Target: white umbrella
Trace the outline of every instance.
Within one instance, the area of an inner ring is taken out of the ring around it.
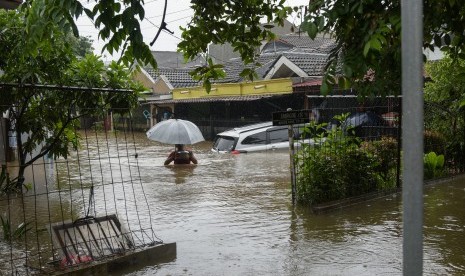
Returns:
[[[205,140],[201,132],[197,126],[193,123],[189,121],[185,120],[177,119],[170,119],[158,123],[146,132],[148,139],[156,141],[163,143],[172,144],[194,144]]]

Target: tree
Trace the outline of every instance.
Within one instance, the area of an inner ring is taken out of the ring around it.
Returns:
[[[73,54],[73,50],[65,35],[56,26],[50,25],[48,30],[53,33],[52,38],[42,41],[34,50],[35,55],[30,55],[28,51],[22,51],[31,46],[26,31],[23,14],[12,11],[0,11],[0,50],[0,70],[4,71],[0,78],[0,82],[15,83],[19,85],[4,85],[0,91],[0,114],[6,113],[14,124],[17,135],[17,147],[20,167],[18,174],[18,184],[22,185],[24,169],[38,159],[46,155],[53,157],[67,157],[71,148],[76,148],[79,144],[79,140],[74,131],[79,125],[79,118],[86,116],[95,116],[113,110],[117,112],[126,112],[138,103],[138,92],[142,90],[142,86],[131,80],[129,70],[115,62],[106,67],[100,59],[92,54],[88,54],[79,60]],[[74,89],[68,89],[69,86],[89,87],[89,91],[81,91]],[[102,91],[92,91],[91,87],[105,87],[110,89]],[[112,92],[112,89],[131,89],[123,93]],[[58,85],[55,89],[50,86],[44,88],[39,85],[49,84]]]
[[[345,88],[354,87],[362,94],[398,94],[400,90],[401,42],[400,0],[336,0],[332,1],[320,0],[311,0],[308,6],[301,29],[307,32],[313,39],[317,33],[328,33],[336,39],[337,45],[331,54],[322,87],[322,93],[328,93],[333,85],[337,84]],[[231,43],[240,54],[245,63],[253,65],[255,53],[253,49],[263,39],[269,39],[273,37],[271,30],[263,30],[258,27],[261,19],[280,24],[292,10],[284,6],[285,0],[222,1],[218,0],[205,1],[192,0],[191,4],[194,14],[192,21],[184,29],[179,47],[188,59],[207,52],[208,43]],[[149,49],[143,42],[138,19],[143,20],[145,13],[140,1],[97,0],[92,10],[86,9],[76,0],[61,1],[57,0],[29,0],[26,5],[31,7],[28,17],[28,29],[37,43],[48,31],[46,22],[58,22],[60,26],[71,28],[78,34],[73,18],[79,16],[84,12],[94,20],[96,27],[101,27],[100,37],[109,40],[105,48],[110,51],[125,50],[121,61],[129,64],[135,60],[156,66]],[[449,53],[453,59],[465,58],[465,36],[462,29],[465,24],[465,6],[458,0],[424,0],[424,47],[434,50],[434,46]],[[206,85],[211,78],[222,77],[220,66],[210,63],[195,72],[198,79],[203,80]],[[253,68],[242,72],[242,76],[253,78]]]
[[[77,0],[26,0],[22,5],[22,10],[26,13],[27,21],[26,29],[31,41],[32,49],[38,45],[43,41],[51,37],[51,32],[48,26],[56,25],[66,32],[71,30],[75,36],[79,36],[79,32],[74,20],[84,13],[95,22],[95,27],[100,29],[99,36],[102,39],[108,41],[102,50],[107,50],[111,55],[114,52],[122,51],[121,62],[129,67],[136,61],[142,64],[151,64],[155,69],[156,63],[149,48],[143,41],[140,25],[138,19],[142,20],[146,14],[142,5],[144,1],[125,0],[121,1],[109,0],[100,0],[96,1],[92,9],[86,8]]]
[[[256,61],[256,49],[261,45],[264,40],[274,39],[275,36],[269,27],[262,27],[263,20],[282,26],[285,19],[292,9],[284,6],[284,1],[254,0],[256,1],[192,1],[192,7],[194,11],[193,19],[185,28],[181,28],[183,31],[182,35],[183,41],[178,44],[178,48],[183,52],[186,59],[192,59],[203,53],[208,53],[208,45],[212,43],[215,44],[221,44],[230,43],[235,51],[239,53],[245,65],[246,64],[259,65]],[[195,79],[203,81],[208,91],[210,90],[210,79],[216,79],[224,75],[220,73],[223,67],[213,64],[211,58],[208,58],[208,63],[204,66],[196,69],[192,73]],[[255,78],[254,67],[243,69],[240,75],[251,80]]]
[[[370,0],[363,1],[355,0],[338,0],[334,1],[314,0],[309,3],[309,7],[302,26],[312,38],[321,32],[328,33],[334,36],[337,42],[337,46],[331,54],[325,78],[325,84],[322,88],[322,92],[328,92],[330,87],[336,83],[335,76],[341,75],[339,83],[347,86],[351,85],[363,94],[386,94],[386,92],[397,94],[400,92],[401,44],[401,11],[400,0],[388,0],[384,1]],[[465,40],[463,29],[465,22],[465,8],[460,1],[452,0],[442,0],[436,1],[424,0],[424,47],[434,51],[435,46],[450,54],[453,59],[464,58]]]
[[[426,113],[426,128],[445,137],[446,158],[453,161],[461,170],[465,170],[465,60],[459,60],[454,61],[449,56],[439,61],[428,62],[425,67],[427,73],[431,80],[425,83],[424,93],[426,102],[433,105],[434,111]]]
[[[87,54],[92,54],[94,49],[92,45],[93,40],[88,37],[81,37],[83,36],[75,37],[73,33],[68,33],[66,37],[66,38],[69,42],[73,50],[74,55],[82,58],[83,57]]]
[[[243,1],[202,1],[192,0],[191,5],[194,11],[194,15],[191,23],[183,29],[183,36],[184,41],[179,44],[179,49],[184,52],[185,59],[190,59],[207,52],[208,44],[213,43],[231,43],[235,50],[239,52],[245,63],[253,65],[255,61],[256,47],[261,45],[262,40],[275,38],[271,30],[260,28],[263,19],[281,25],[292,9],[283,5],[285,1],[265,0]],[[120,61],[129,66],[136,61],[142,64],[150,64],[156,69],[156,62],[148,47],[143,41],[139,21],[144,19],[145,13],[143,6],[143,1],[124,0],[120,1],[110,0],[96,0],[94,8],[88,9],[76,0],[61,1],[57,0],[30,0],[22,7],[27,11],[28,19],[28,32],[32,35],[31,39],[37,43],[50,35],[46,26],[52,21],[65,29],[72,29],[75,35],[79,34],[73,19],[79,17],[84,11],[95,23],[95,27],[100,28],[99,37],[109,42],[103,47],[111,53],[122,50],[123,54]],[[215,65],[210,61],[207,66],[200,68],[194,72],[194,77],[203,81],[208,86],[211,79],[223,77],[221,66]],[[247,68],[240,74],[253,80],[254,74],[253,69]]]

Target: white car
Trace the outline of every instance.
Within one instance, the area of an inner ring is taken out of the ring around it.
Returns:
[[[271,121],[231,129],[217,134],[214,140],[212,151],[222,153],[242,153],[259,151],[282,149],[289,149],[289,143],[288,126],[273,126]],[[296,138],[301,131],[298,129],[303,126],[294,126],[294,135]],[[312,142],[308,138],[305,142]]]

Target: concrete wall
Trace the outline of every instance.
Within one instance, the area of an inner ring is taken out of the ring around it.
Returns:
[[[177,88],[173,90],[173,99],[188,99],[209,98],[233,96],[240,96],[280,94],[288,94],[292,93],[292,78],[283,78],[281,79],[274,79],[270,80],[239,83],[230,83],[214,85],[209,93],[206,92],[205,88],[201,87],[181,88]]]

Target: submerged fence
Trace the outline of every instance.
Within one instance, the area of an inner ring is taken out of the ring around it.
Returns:
[[[12,101],[9,105],[0,106],[4,111],[0,131],[1,153],[4,158],[0,178],[0,218],[1,222],[0,251],[0,274],[15,274],[19,275],[44,274],[75,269],[81,265],[95,261],[105,262],[122,254],[139,250],[162,243],[156,236],[152,226],[151,216],[138,166],[138,151],[130,125],[123,125],[120,131],[104,132],[98,124],[85,124],[80,115],[93,113],[79,107],[76,99],[68,94],[86,97],[87,93],[130,93],[126,91],[101,91],[89,89],[76,89],[71,92],[59,88],[30,86],[22,89],[31,100],[25,104]],[[50,99],[64,97],[64,93],[71,98],[67,114],[56,114],[46,111],[54,108]],[[18,87],[0,85],[2,95],[14,93]],[[113,108],[112,112],[120,112],[130,119],[130,112]],[[26,124],[30,127],[28,132],[21,131]],[[35,138],[39,143],[28,143]],[[63,120],[75,116],[70,122]]]
[[[300,130],[303,132],[296,135],[299,145],[294,162],[294,166],[296,170],[297,200],[302,203],[315,205],[360,197],[371,194],[375,195],[395,191],[402,187],[401,112],[401,98],[395,97],[375,98],[362,101],[354,96],[315,97],[310,98],[313,121],[309,127]],[[433,103],[425,103],[424,158],[426,180],[465,172],[465,144],[464,119]]]
[[[296,154],[294,165],[296,169],[297,201],[313,205],[355,197],[375,192],[396,190],[400,185],[400,98],[391,97],[385,98],[376,98],[362,102],[354,96],[336,96],[334,97],[314,97],[310,99],[312,107],[311,113],[314,120],[309,127],[303,129],[299,139],[300,146]]]

